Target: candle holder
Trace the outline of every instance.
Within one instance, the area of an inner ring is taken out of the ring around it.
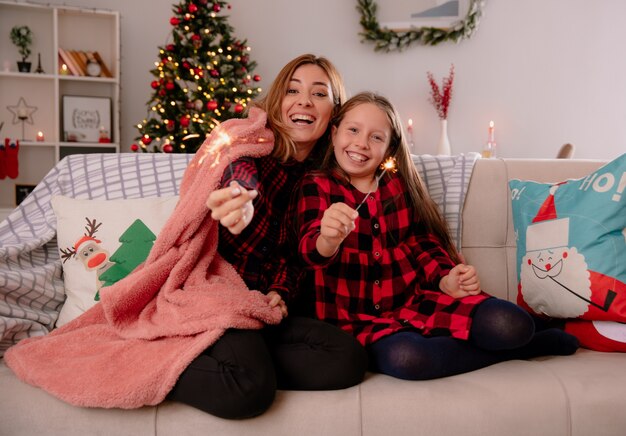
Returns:
[[[25,141],[25,123],[28,119],[28,116],[26,115],[18,115],[18,119],[21,121],[22,125],[22,131],[21,140],[24,141]]]
[[[407,128],[408,137],[409,145],[411,152],[415,152],[414,148],[413,129],[413,121],[412,119],[408,119],[408,123]]]
[[[23,97],[21,97],[16,105],[10,105],[6,107],[14,116],[12,124],[22,123],[22,135],[21,140],[25,142],[25,124],[28,123],[32,125],[34,124],[32,117],[32,114],[37,111],[37,107],[28,105]]]
[[[489,124],[488,135],[488,140],[483,149],[481,154],[483,158],[495,158],[496,156],[497,147],[495,139],[495,123],[491,120]]]

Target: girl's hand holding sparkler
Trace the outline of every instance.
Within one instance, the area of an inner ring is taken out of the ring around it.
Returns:
[[[397,163],[395,157],[390,156],[381,163],[378,167],[383,171],[375,178],[375,182],[374,184],[375,188],[368,191],[363,200],[355,209],[357,212],[367,199],[372,192],[378,188],[378,184],[381,178],[382,178],[386,171],[390,171],[392,173],[397,173]]]
[[[355,229],[355,219],[359,216],[357,211],[344,203],[333,203],[324,213],[321,221],[320,234],[316,242],[316,248],[320,255],[324,257],[330,257],[334,255],[347,235]]]
[[[211,218],[217,220],[233,234],[240,234],[247,225],[251,222],[254,212],[253,199],[258,196],[257,190],[246,190],[237,183],[233,181],[228,187],[213,191],[209,196],[206,204],[211,211]]]

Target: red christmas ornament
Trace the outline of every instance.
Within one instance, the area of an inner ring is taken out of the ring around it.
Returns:
[[[152,142],[152,139],[149,137],[144,136],[141,138],[141,142],[145,145],[147,146],[148,145]]]
[[[243,106],[240,104],[236,104],[234,108],[234,112],[237,113],[241,113],[243,110]]]
[[[226,110],[228,110],[231,106],[232,105],[230,101],[225,101],[223,104],[223,108]]]
[[[257,82],[260,81],[261,81],[261,76],[257,74],[258,75],[255,75],[253,76],[253,80]]]
[[[201,40],[201,36],[197,34],[193,34],[191,38],[192,41],[199,41]]]
[[[206,5],[208,2],[208,0],[199,0],[199,3],[202,5]]]
[[[161,88],[158,93],[160,97],[164,97],[166,94],[166,90],[162,88]]]
[[[211,76],[214,77],[219,77],[219,71],[218,71],[214,69],[213,68],[210,72]]]
[[[213,11],[217,13],[218,12],[221,10],[221,6],[218,4],[214,4],[213,9]]]
[[[163,152],[167,153],[171,153],[173,150],[173,149],[172,145],[168,143],[163,146]]]
[[[186,61],[184,61],[183,64],[182,63],[184,69],[190,69],[190,64]]]
[[[180,20],[178,18],[174,17],[173,16],[170,20],[170,24],[174,26],[178,26],[176,25],[180,24]]]
[[[151,86],[153,89],[157,89],[159,86],[159,82],[155,81],[152,81],[151,84]]]
[[[212,111],[216,109],[217,109],[218,105],[217,101],[213,100],[207,102],[206,106],[208,110]]]
[[[172,132],[175,128],[175,124],[172,120],[168,120],[166,123],[166,129],[168,132]]]
[[[184,116],[180,119],[180,123],[182,127],[188,127],[190,121],[189,118],[190,117]]]
[[[165,86],[168,91],[170,91],[174,89],[175,88],[175,84],[173,82],[169,81],[168,81]]]
[[[131,151],[136,152],[139,150],[139,146],[135,143],[133,143],[130,148],[131,148]]]
[[[189,12],[191,13],[195,13],[198,9],[196,5],[192,3],[191,3],[188,8]]]
[[[166,50],[169,51],[174,51],[175,47],[174,44],[169,44],[166,46]]]

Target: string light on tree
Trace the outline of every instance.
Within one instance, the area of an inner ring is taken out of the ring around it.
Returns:
[[[154,77],[150,83],[152,96],[148,104],[148,116],[137,126],[139,133],[136,143],[131,145],[131,151],[154,152],[195,152],[214,127],[228,119],[242,116],[250,101],[262,92],[256,83],[261,80],[260,76],[251,74],[257,64],[249,58],[250,48],[245,41],[236,38],[225,14],[232,7],[225,1],[183,0],[173,5],[173,15],[168,22],[172,26],[170,42],[158,48],[158,58],[150,72]]]

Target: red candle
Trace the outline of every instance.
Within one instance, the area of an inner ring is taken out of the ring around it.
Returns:
[[[45,140],[44,137],[42,130],[41,132],[40,130],[37,134],[36,141],[41,142],[43,142]]]

